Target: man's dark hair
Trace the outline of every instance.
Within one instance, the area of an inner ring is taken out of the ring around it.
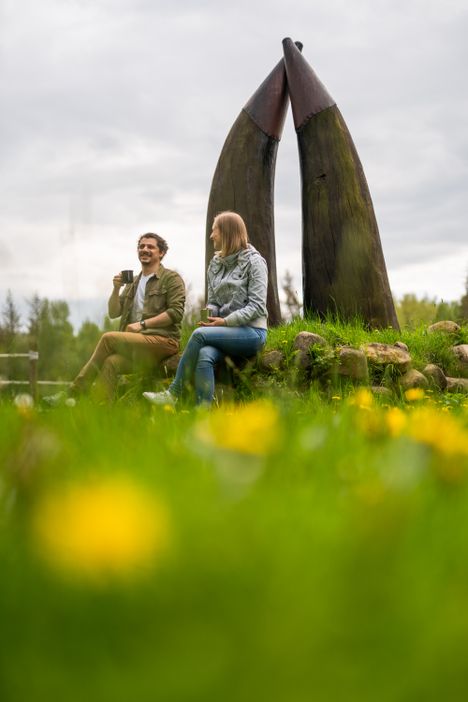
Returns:
[[[162,237],[157,234],[153,233],[147,233],[140,236],[137,243],[138,246],[143,238],[153,238],[156,242],[159,249],[162,255],[166,254],[168,250],[168,245],[166,241]]]

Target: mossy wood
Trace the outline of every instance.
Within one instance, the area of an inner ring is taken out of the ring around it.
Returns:
[[[241,214],[246,224],[250,241],[259,251],[267,262],[269,277],[268,281],[267,304],[270,326],[281,323],[281,315],[277,283],[274,224],[274,180],[277,151],[289,102],[284,64],[281,60],[246,104],[231,128],[222,150],[213,178],[207,213],[206,238],[206,268],[213,255],[213,245],[209,238],[214,217],[223,210],[231,210]]]
[[[274,172],[278,141],[262,133],[246,112],[242,111],[233,126],[227,138],[214,175],[207,216],[207,244],[206,259],[207,265],[213,254],[213,245],[209,238],[213,220],[217,213],[224,210],[233,210],[242,216],[246,224],[250,240],[266,260],[268,267],[268,282],[267,305],[270,324],[280,324],[281,317],[277,285],[276,258],[274,236],[274,215],[273,208]]]
[[[342,115],[335,105],[313,116],[298,132],[302,187],[303,235],[303,277],[304,311],[322,315],[335,311],[344,320],[359,316],[371,327],[398,327],[397,319],[388,279],[379,233],[371,198],[361,163]]]
[[[304,312],[324,316],[332,312],[346,321],[358,315],[370,327],[399,327],[389,285],[381,243],[371,198],[361,163],[345,122],[332,97],[290,38],[283,40],[285,66],[294,120],[298,138],[302,185],[303,247],[303,278]]]

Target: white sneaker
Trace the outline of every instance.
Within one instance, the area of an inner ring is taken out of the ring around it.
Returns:
[[[168,405],[173,406],[177,403],[177,398],[168,390],[160,392],[144,392],[143,397],[151,403],[157,405]]]

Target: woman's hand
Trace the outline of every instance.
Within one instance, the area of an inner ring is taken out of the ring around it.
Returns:
[[[221,317],[208,317],[208,321],[206,322],[200,322],[199,324],[200,326],[209,327],[221,326],[225,326],[225,319]]]

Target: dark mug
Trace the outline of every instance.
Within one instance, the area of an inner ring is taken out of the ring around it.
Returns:
[[[128,284],[133,282],[133,270],[122,270],[121,273],[121,279],[123,284]]]

